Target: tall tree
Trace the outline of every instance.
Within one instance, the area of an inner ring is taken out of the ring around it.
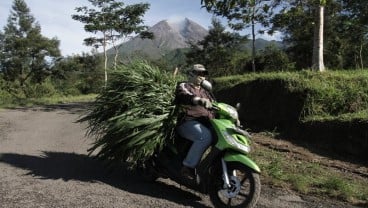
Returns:
[[[325,71],[324,61],[323,57],[324,41],[323,37],[324,35],[324,11],[326,3],[326,0],[319,0],[315,2],[314,2],[316,10],[315,27],[314,31],[315,30],[313,38],[313,52],[312,65],[312,69],[322,72]]]
[[[41,36],[41,28],[39,24],[35,22],[35,18],[31,15],[30,10],[24,1],[25,0],[14,0],[11,11],[0,42],[1,50],[0,69],[4,74],[4,78],[9,81],[18,81],[23,90],[28,80],[34,83],[40,83],[44,81],[46,77],[50,75],[52,70],[53,60],[60,56],[59,41],[55,38],[51,39]]]
[[[143,21],[142,17],[149,7],[149,4],[136,4],[132,5],[127,5],[124,10],[124,18],[119,17],[120,13],[115,14],[118,21],[111,24],[113,24],[109,34],[111,38],[113,47],[115,51],[114,62],[114,69],[116,69],[119,55],[119,51],[122,44],[118,45],[117,44],[118,41],[121,40],[124,42],[131,38],[130,35],[134,33],[135,34],[139,33],[141,38],[145,38],[152,39],[153,37],[153,33],[147,31],[147,26],[143,25]]]
[[[291,59],[296,62],[296,68],[306,68],[310,66],[310,61],[312,57],[312,43],[311,38],[313,35],[313,19],[310,10],[304,10],[303,6],[298,6],[292,7],[288,10],[284,9],[272,19],[272,30],[269,32],[280,31],[283,35],[283,42],[287,47],[286,51]],[[297,19],[299,21],[294,21]]]
[[[214,18],[212,20],[212,26],[209,30],[209,34],[203,40],[191,45],[191,49],[186,55],[188,64],[201,63],[205,65],[213,76],[222,76],[227,75],[234,74],[236,68],[232,66],[232,59],[236,53],[236,52],[241,50],[241,47],[246,40],[246,38],[241,36],[237,33],[228,32],[218,19]]]
[[[201,4],[210,12],[214,13],[216,15],[222,16],[227,18],[229,22],[229,26],[233,29],[239,31],[244,29],[250,26],[252,35],[252,71],[256,71],[255,60],[256,53],[255,44],[256,35],[255,28],[257,24],[267,25],[267,19],[272,16],[273,0],[201,0]],[[264,31],[258,31],[261,33]]]
[[[343,29],[342,34],[343,38],[347,40],[345,51],[349,51],[349,57],[351,62],[351,67],[363,69],[365,65],[364,63],[368,63],[367,55],[368,51],[368,14],[366,10],[368,6],[368,1],[364,0],[357,0],[353,1],[347,0],[340,0],[341,3],[344,9],[341,13],[341,18],[342,20],[339,26]]]
[[[147,32],[143,31],[148,27],[141,25],[143,22],[142,18],[144,14],[149,8],[149,4],[143,3],[127,6],[125,6],[123,2],[118,2],[114,0],[87,0],[92,4],[92,8],[88,8],[87,6],[77,7],[76,11],[82,15],[72,15],[72,18],[85,24],[84,30],[95,34],[100,32],[103,36],[96,36],[87,38],[84,40],[86,45],[97,47],[102,46],[105,58],[105,62],[104,66],[105,70],[105,86],[107,82],[107,65],[108,61],[107,48],[108,44],[112,43],[115,49],[115,62],[117,61],[118,49],[116,46],[116,41],[133,33],[141,33],[147,36]]]
[[[274,44],[269,44],[271,45],[267,45],[263,50],[262,49],[258,55],[259,56],[260,62],[263,66],[263,70],[266,71],[285,71],[292,70],[295,68],[293,63],[291,63],[287,55],[287,54]]]
[[[320,71],[324,71],[325,70],[323,57],[324,53],[324,27],[325,7],[327,3],[327,0],[286,0],[288,1],[280,0],[275,0],[276,4],[280,8],[281,6],[281,11],[273,17],[271,21],[272,27],[271,32],[277,28],[282,30],[285,29],[289,31],[293,30],[294,32],[299,30],[298,34],[300,38],[301,36],[305,36],[304,41],[306,41],[308,36],[312,38],[312,47],[311,51],[312,51],[311,65],[309,65],[312,69]],[[309,36],[309,30],[312,25],[313,35]],[[299,32],[303,30],[308,33],[304,34],[299,33]],[[294,37],[290,36],[285,39],[293,39]],[[296,28],[295,25],[299,25],[300,28]],[[288,36],[293,34],[285,34]],[[283,27],[283,29],[279,27]]]
[[[79,94],[96,93],[100,91],[103,84],[103,62],[102,57],[97,53],[88,54],[83,52],[81,55],[75,55],[65,58],[60,61],[55,65],[55,69],[56,73],[53,74],[52,79],[54,85],[62,92],[66,94]]]

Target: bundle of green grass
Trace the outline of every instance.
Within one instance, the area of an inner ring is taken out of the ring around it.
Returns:
[[[88,151],[90,155],[94,152],[97,158],[104,160],[113,164],[117,162],[126,162],[134,167],[140,161],[145,161],[156,152],[161,150],[166,142],[172,141],[176,122],[175,106],[173,102],[174,98],[174,92],[179,78],[174,78],[173,74],[153,66],[143,61],[137,61],[125,66],[119,66],[118,70],[114,71],[105,89],[98,96],[86,115],[79,120],[81,122],[88,122],[87,133],[95,138],[93,145]]]

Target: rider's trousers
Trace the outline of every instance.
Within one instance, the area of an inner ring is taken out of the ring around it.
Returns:
[[[193,120],[189,120],[178,126],[177,131],[179,135],[183,137],[192,141],[193,141],[193,143],[186,157],[183,162],[183,165],[191,168],[195,168],[201,159],[201,158],[203,154],[210,145],[211,145],[212,139],[211,131],[204,125],[197,121]]]

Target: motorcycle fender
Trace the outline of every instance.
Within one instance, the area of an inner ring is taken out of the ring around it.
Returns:
[[[259,173],[261,172],[260,169],[257,164],[245,155],[241,154],[242,153],[232,152],[228,152],[226,153],[225,153],[224,157],[223,157],[226,162],[239,162],[247,166],[252,169],[256,172]]]

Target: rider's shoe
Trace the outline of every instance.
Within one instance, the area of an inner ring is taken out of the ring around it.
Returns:
[[[182,177],[187,180],[194,180],[195,178],[195,170],[192,168],[188,168],[190,167],[183,166],[180,171]]]

